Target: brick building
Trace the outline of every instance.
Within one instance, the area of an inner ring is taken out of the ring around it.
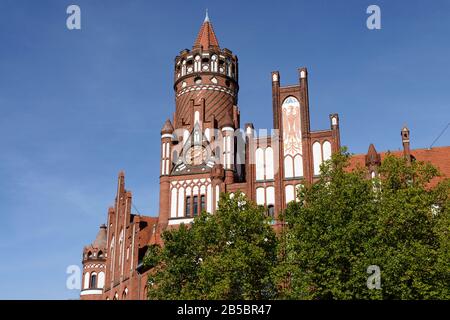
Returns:
[[[337,114],[329,115],[330,127],[323,130],[311,130],[310,125],[308,90],[308,73],[306,68],[298,69],[298,84],[282,86],[279,71],[272,72],[273,131],[263,134],[250,123],[241,126],[238,103],[238,58],[230,49],[221,48],[210,21],[207,15],[191,50],[185,49],[175,58],[174,77],[175,110],[172,119],[167,119],[161,130],[161,155],[159,213],[158,218],[131,214],[132,194],[125,187],[124,172],[119,173],[116,199],[113,207],[109,208],[106,225],[102,225],[94,242],[83,249],[83,286],[81,292],[81,299],[144,299],[146,295],[146,271],[142,267],[142,260],[149,244],[161,243],[160,234],[167,228],[175,227],[181,223],[190,223],[194,217],[204,211],[212,213],[216,210],[220,193],[241,191],[258,204],[265,206],[268,213],[274,217],[275,225],[278,214],[296,197],[297,188],[303,183],[312,183],[320,172],[320,165],[340,148],[339,118]],[[445,175],[450,176],[450,147],[415,150],[410,150],[409,131],[405,127],[401,131],[404,157],[433,162]],[[356,155],[352,160],[352,166],[359,164],[368,167],[370,174],[375,171],[385,153],[378,154],[371,144],[366,155]]]

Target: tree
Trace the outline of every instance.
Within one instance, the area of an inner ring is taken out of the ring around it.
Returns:
[[[280,240],[279,251],[279,263],[274,274],[280,289],[280,298],[297,299],[408,299],[449,298],[449,250],[449,181],[445,180],[431,189],[428,184],[439,172],[429,164],[414,161],[409,165],[404,159],[388,155],[383,162],[375,179],[368,179],[367,169],[359,168],[351,172],[347,168],[350,156],[345,150],[322,165],[320,178],[317,182],[299,190],[299,200],[289,205],[284,215],[286,226]],[[381,288],[370,290],[367,285],[367,267],[377,265],[381,271]]]
[[[241,193],[237,193],[232,197],[225,193],[220,196],[218,209],[213,215],[203,212],[200,216],[196,217],[191,225],[180,224],[179,228],[167,231],[163,234],[164,248],[152,249],[143,261],[146,265],[153,268],[149,275],[148,295],[149,299],[265,299],[272,298],[275,294],[273,282],[271,276],[277,260],[276,255],[276,236],[270,224],[270,219],[266,217],[264,208],[256,206]]]

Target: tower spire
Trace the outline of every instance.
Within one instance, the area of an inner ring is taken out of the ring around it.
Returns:
[[[201,27],[193,47],[197,47],[202,46],[204,50],[208,50],[210,46],[211,47],[219,47],[219,44],[209,17],[208,10],[206,9],[205,19],[204,20]]]

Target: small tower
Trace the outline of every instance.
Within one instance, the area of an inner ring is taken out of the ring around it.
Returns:
[[[173,133],[174,129],[170,120],[171,119],[167,119],[161,131],[161,176],[168,175],[170,174],[171,164],[171,142],[173,137]]]
[[[229,49],[221,48],[207,13],[191,50],[185,49],[175,58],[174,83],[176,110],[174,118],[174,125],[175,129],[182,127],[190,131],[192,130],[196,119],[206,123],[206,127],[220,128],[228,112],[236,112],[236,108],[238,92],[238,58]],[[214,119],[214,123],[209,123]]]
[[[225,183],[229,184],[234,182],[234,133],[235,127],[234,129],[234,124],[231,113],[229,112],[225,115],[223,123],[221,127],[222,135],[223,164],[225,171]]]
[[[330,119],[330,123],[332,134],[332,136],[335,142],[333,145],[333,152],[339,152],[340,146],[340,138],[339,119],[339,115],[336,113],[328,115]]]
[[[169,203],[170,181],[169,176],[171,171],[172,165],[172,160],[176,162],[176,159],[172,159],[171,152],[172,154],[172,145],[173,133],[174,129],[170,119],[167,119],[161,131],[161,159],[160,192],[160,201],[159,205],[160,209],[160,231],[164,230],[167,224],[169,217],[170,203]]]
[[[84,247],[83,252],[83,257],[82,262],[83,266],[82,287],[80,295],[82,300],[100,300],[103,292],[105,281],[106,262],[107,248],[106,244],[107,234],[106,226],[102,224],[94,242],[88,246]]]
[[[411,159],[410,146],[410,132],[406,125],[402,128],[401,133],[403,149],[403,154],[407,162],[410,163]]]
[[[235,129],[240,126],[240,113],[237,105],[238,95],[238,57],[226,48],[221,48],[207,12],[191,49],[183,49],[174,60],[174,78],[175,110],[172,121],[167,120],[161,133],[160,208],[158,224],[160,231],[182,223],[189,223],[199,212],[206,211],[211,213],[215,211],[219,193],[227,190],[226,185],[245,179],[244,165],[236,165],[235,138]]]

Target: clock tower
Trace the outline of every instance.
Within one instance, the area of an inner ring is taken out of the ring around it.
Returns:
[[[161,131],[160,210],[160,228],[164,229],[168,226],[189,222],[202,211],[214,212],[220,192],[225,191],[224,183],[231,183],[241,181],[244,175],[244,166],[235,165],[234,132],[240,126],[239,111],[237,104],[239,87],[238,82],[238,58],[229,49],[221,48],[207,12],[191,50],[183,49],[174,60],[174,79],[175,111],[172,121],[168,118]]]

